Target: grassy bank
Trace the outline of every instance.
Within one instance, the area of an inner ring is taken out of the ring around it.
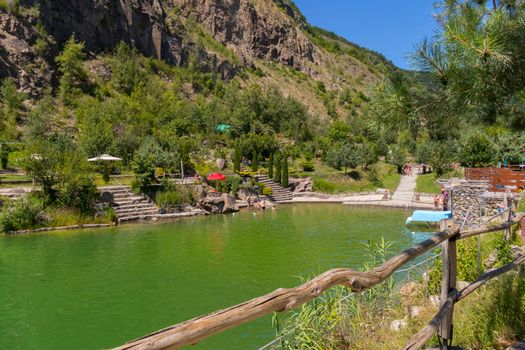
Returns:
[[[314,191],[333,194],[374,191],[378,188],[386,188],[392,191],[396,189],[400,181],[400,176],[397,172],[395,167],[384,163],[378,163],[366,169],[359,168],[357,169],[348,169],[346,173],[342,170],[338,170],[327,166],[320,162],[316,162],[314,171],[308,172],[303,171],[297,165],[291,175],[305,177],[311,177],[314,182]]]
[[[426,174],[418,175],[416,181],[416,192],[427,193],[439,193],[441,188],[441,186],[435,181],[439,178],[437,178],[435,173],[428,173],[430,174]]]
[[[17,200],[7,200],[4,204],[0,213],[0,231],[6,233],[21,230],[29,230],[47,227],[58,227],[85,224],[110,224],[116,219],[112,208],[99,209],[93,209],[89,212],[71,208],[63,205],[47,205],[44,199],[39,198],[33,194]]]
[[[409,339],[429,322],[437,311],[437,307],[430,302],[429,295],[436,295],[438,284],[435,279],[440,279],[440,259],[436,259],[436,265],[430,270],[430,284],[418,279],[396,293],[392,278],[361,294],[354,294],[348,288],[338,287],[333,289],[294,312],[283,322],[276,321],[277,332],[282,338],[281,344],[283,349],[384,349],[401,348]],[[491,281],[468,297],[457,304],[454,315],[454,345],[460,345],[466,349],[486,349],[503,348],[513,341],[520,340],[525,336],[525,269],[522,268]],[[482,268],[491,259],[491,267],[499,267],[511,260],[510,243],[503,240],[503,232],[486,234],[482,240]],[[471,281],[478,277],[477,265],[476,238],[462,240],[458,250],[458,280]],[[383,262],[387,254],[388,245],[370,247],[364,271]],[[429,344],[437,344],[437,339],[432,339]],[[395,320],[402,327],[393,327]]]

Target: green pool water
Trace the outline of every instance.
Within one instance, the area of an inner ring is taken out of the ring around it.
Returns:
[[[116,228],[40,234],[21,236],[0,236],[0,349],[99,349],[112,347],[155,330],[270,292],[280,287],[292,287],[299,284],[301,277],[308,277],[334,267],[360,268],[366,259],[363,243],[368,240],[377,241],[382,237],[393,242],[392,252],[396,253],[422,240],[425,235],[414,235],[403,227],[408,213],[402,210],[359,208],[328,204],[316,205],[286,205],[264,212],[243,212],[231,215],[192,218],[166,224],[124,226]],[[257,349],[272,339],[271,317],[269,316],[208,339],[193,349]]]

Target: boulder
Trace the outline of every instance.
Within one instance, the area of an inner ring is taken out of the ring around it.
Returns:
[[[223,170],[225,168],[226,164],[226,160],[222,158],[218,158],[217,160],[216,158],[216,165],[219,170]]]
[[[401,330],[402,329],[407,327],[408,323],[406,319],[401,319],[392,321],[389,329],[396,332]]]
[[[309,178],[305,178],[307,179],[290,179],[290,182],[289,180],[291,190],[295,193],[312,192],[313,190],[313,184],[311,179]]]
[[[239,209],[236,203],[235,197],[229,194],[225,193],[219,194],[215,194],[209,193],[207,196],[201,199],[197,202],[197,206],[202,209],[212,214],[222,214],[235,212],[240,210]]]
[[[221,198],[223,201],[222,214],[229,213],[240,211],[236,203],[235,197],[229,194],[225,193],[221,194]]]

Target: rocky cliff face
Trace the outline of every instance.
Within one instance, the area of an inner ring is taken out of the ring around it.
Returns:
[[[4,12],[0,12],[0,78],[7,77],[13,77],[18,83],[20,90],[30,95],[35,95],[49,84],[53,75],[53,71],[46,58],[38,55],[34,47],[39,36],[32,22],[27,19],[14,16]]]
[[[87,49],[95,53],[113,49],[121,40],[135,47],[142,53],[148,56],[164,59],[174,64],[180,64],[183,59],[183,51],[182,38],[175,33],[168,32],[165,23],[166,15],[163,2],[158,0],[41,0],[40,5],[41,17],[49,33],[60,42],[65,42],[72,34],[85,43]]]
[[[315,47],[296,23],[294,18],[281,9],[272,1],[232,0],[39,0],[40,18],[48,33],[59,43],[63,43],[72,35],[85,42],[88,52],[97,53],[112,50],[121,40],[138,49],[144,55],[165,60],[170,63],[180,65],[186,63],[191,52],[195,51],[195,43],[185,24],[188,20],[195,21],[206,30],[216,40],[236,53],[241,62],[251,64],[254,59],[271,60],[285,64],[300,70],[307,71],[305,61],[317,62]],[[16,77],[22,81],[27,72],[19,66],[30,59],[23,56],[32,51],[36,35],[33,28],[34,24],[4,12],[1,14],[3,38],[2,42],[10,53],[2,61],[2,74]],[[225,65],[222,60],[202,52],[196,52],[205,60],[218,61],[209,68],[222,71],[226,77],[232,76],[231,65]],[[26,1],[27,6],[33,5],[38,1]]]
[[[315,48],[308,38],[294,22],[294,19],[285,13],[281,13],[275,4],[270,1],[230,0],[174,0],[173,5],[180,9],[183,18],[189,18],[193,16],[216,40],[230,48],[249,62],[256,58],[280,62],[300,70],[306,68],[304,61],[316,62]]]
[[[0,8],[0,43],[3,49],[0,53],[0,79],[7,76],[15,78],[23,90],[35,96],[56,77],[54,59],[63,43],[73,35],[84,43],[92,59],[99,53],[112,51],[120,41],[124,41],[146,56],[158,58],[174,65],[186,65],[194,56],[201,69],[218,72],[226,79],[231,79],[245,67],[262,69],[264,78],[257,83],[280,86],[284,92],[308,103],[315,113],[322,115],[327,114],[326,102],[316,89],[312,81],[323,82],[327,89],[335,91],[349,90],[366,91],[372,82],[378,81],[384,66],[373,53],[360,51],[350,43],[331,37],[323,37],[321,41],[310,32],[304,18],[288,0],[20,0],[23,10],[15,16]],[[37,40],[43,41],[43,36],[48,47],[44,53],[38,50]],[[309,92],[305,91],[305,81],[310,85]],[[294,79],[288,78],[289,74],[295,75]]]
[[[231,0],[91,0],[42,0],[40,7],[42,18],[48,30],[58,41],[63,42],[73,34],[86,43],[87,48],[94,52],[110,49],[123,40],[146,55],[163,59],[174,64],[182,64],[187,58],[192,46],[191,35],[183,24],[190,18],[194,19],[210,33],[214,39],[227,46],[248,62],[256,58],[278,61],[299,69],[305,68],[304,60],[315,62],[315,50],[312,44],[290,16],[281,10],[271,1]]]

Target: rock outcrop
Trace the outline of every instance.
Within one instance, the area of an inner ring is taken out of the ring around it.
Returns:
[[[217,41],[225,45],[249,62],[256,58],[280,62],[300,70],[307,70],[306,61],[317,63],[314,46],[292,17],[293,11],[286,13],[279,11],[277,5],[271,1],[231,0],[172,0],[181,9],[181,13],[184,18],[194,17]]]
[[[48,32],[60,42],[65,42],[72,34],[85,43],[88,51],[95,52],[111,51],[119,42],[123,41],[138,49],[144,55],[166,60],[177,65],[184,61],[186,54],[181,36],[175,31],[171,31],[167,28],[166,21],[167,15],[165,9],[167,1],[153,0],[94,0],[90,1],[80,0],[40,0],[41,18]]]
[[[0,79],[10,77],[16,81],[21,91],[31,96],[35,96],[51,81],[54,71],[45,56],[37,54],[35,47],[36,42],[39,38],[39,34],[35,28],[36,20],[31,18],[19,17],[0,10]],[[47,44],[52,46],[52,42]]]
[[[296,193],[311,192],[313,191],[313,183],[311,179],[311,178],[294,178],[289,180],[290,187],[293,193],[296,194]]]
[[[221,73],[224,79],[232,78],[238,72],[234,63],[209,51],[196,43],[195,36],[199,30],[187,22],[193,22],[204,29],[218,42],[226,46],[235,53],[240,62],[249,65],[256,59],[272,60],[308,72],[308,62],[317,63],[315,47],[293,17],[294,11],[281,11],[273,1],[233,0],[41,0],[39,3],[39,19],[34,18],[32,23],[22,16],[14,16],[0,10],[1,42],[4,49],[0,68],[2,75],[16,77],[24,89],[30,91],[50,81],[53,71],[45,59],[37,60],[33,49],[37,36],[35,29],[36,21],[41,20],[48,34],[59,43],[63,43],[73,35],[85,43],[87,50],[95,54],[113,50],[121,40],[134,47],[144,55],[161,59],[175,65],[186,65],[192,52],[204,68]],[[30,70],[30,64],[39,65],[43,69]],[[35,2],[27,0],[23,3],[29,7]],[[39,71],[41,76],[32,74]]]
[[[205,197],[199,200],[197,203],[198,208],[202,209],[211,214],[217,214],[221,213],[223,214],[235,212],[240,211],[236,203],[235,197],[229,194],[225,193],[220,194],[211,192]]]

